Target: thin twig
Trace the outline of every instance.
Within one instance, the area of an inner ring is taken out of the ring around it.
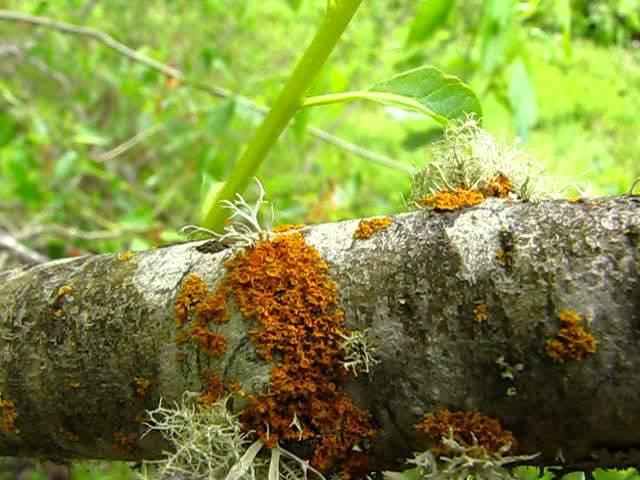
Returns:
[[[33,227],[25,229],[15,234],[16,238],[21,239],[47,235],[58,237],[79,239],[89,241],[106,240],[134,236],[148,233],[154,228],[139,229],[103,230],[89,231],[85,231],[74,228],[55,225],[38,225]]]
[[[134,61],[194,88],[206,92],[215,97],[225,99],[233,98],[237,102],[254,111],[263,114],[268,112],[268,108],[242,96],[239,96],[224,88],[210,85],[190,79],[184,73],[179,70],[150,58],[121,43],[105,32],[91,28],[53,20],[47,17],[35,16],[20,12],[5,10],[0,10],[0,20],[21,22],[50,28],[65,33],[91,38]],[[371,151],[340,138],[316,127],[308,126],[307,129],[312,136],[352,154],[386,167],[405,172],[409,174],[414,173],[412,168],[388,157]]]
[[[0,247],[5,248],[9,250],[22,260],[30,264],[40,264],[48,262],[49,258],[27,247],[9,235],[0,233]]]

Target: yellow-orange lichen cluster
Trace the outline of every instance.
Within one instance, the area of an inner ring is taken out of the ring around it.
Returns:
[[[119,261],[126,262],[132,259],[133,259],[134,255],[131,251],[127,251],[118,255],[117,258]]]
[[[209,291],[203,279],[194,274],[188,276],[183,285],[180,293],[176,301],[177,326],[181,329],[178,334],[178,340],[182,342],[192,340],[205,353],[215,358],[221,357],[226,349],[226,338],[212,330],[212,325],[228,322],[229,318],[226,309],[226,294],[223,284],[214,292]],[[187,330],[181,330],[186,326]]]
[[[487,182],[486,186],[481,190],[483,195],[486,197],[492,197],[497,198],[508,199],[513,189],[510,180],[506,176],[502,174],[498,174]]]
[[[592,334],[586,331],[581,324],[582,319],[578,314],[570,310],[563,310],[557,315],[561,323],[561,328],[555,338],[547,340],[546,349],[547,355],[554,360],[561,363],[572,359],[579,360],[588,354],[593,354],[596,350],[596,341]]]
[[[480,302],[474,304],[473,312],[475,321],[480,323],[484,322],[488,320],[488,311],[486,303]]]
[[[272,230],[275,233],[281,233],[290,231],[294,230],[298,230],[303,228],[306,226],[303,224],[284,224],[273,227]]]
[[[418,203],[424,206],[430,207],[440,212],[453,211],[482,203],[485,200],[483,194],[478,190],[470,190],[462,188],[457,188],[453,190],[442,190],[419,201]]]
[[[136,394],[141,397],[145,396],[149,387],[151,383],[147,378],[143,377],[134,377],[134,382],[136,389]]]
[[[491,197],[505,199],[509,198],[512,191],[512,186],[508,178],[502,174],[498,174],[487,182],[486,186],[480,190],[476,189],[470,189],[463,185],[452,190],[441,190],[432,195],[418,201],[420,205],[432,208],[437,211],[444,212],[453,211],[480,204],[487,198]]]
[[[281,441],[307,440],[314,448],[310,463],[320,469],[332,469],[340,465],[352,465],[358,455],[353,449],[365,438],[373,435],[369,414],[353,404],[339,384],[345,373],[340,364],[343,327],[343,313],[337,306],[337,291],[335,283],[327,276],[328,266],[320,257],[316,249],[306,243],[299,232],[276,236],[270,241],[262,241],[238,255],[227,263],[228,275],[226,280],[238,307],[245,316],[258,322],[258,326],[250,332],[262,358],[272,360],[275,354],[280,361],[271,371],[270,392],[252,398],[249,406],[240,417],[247,428],[252,430],[270,447]]]
[[[391,224],[393,220],[389,217],[381,217],[383,218],[365,219],[359,221],[358,227],[354,233],[352,238],[359,239],[368,239],[372,237],[375,233],[387,229]]]
[[[426,433],[434,444],[431,448],[434,453],[439,455],[448,453],[448,448],[441,443],[443,437],[447,438],[451,435],[454,440],[463,446],[472,446],[474,442],[473,437],[477,440],[479,446],[483,447],[487,453],[495,453],[507,444],[512,445],[508,453],[514,453],[517,447],[516,442],[511,432],[503,428],[498,420],[481,414],[477,412],[457,411],[451,412],[446,409],[439,413],[428,413],[424,415],[423,419],[414,426],[416,430]]]
[[[21,431],[16,427],[15,422],[18,416],[19,416],[18,411],[13,401],[11,400],[4,399],[0,395],[0,426],[3,430],[7,432],[17,434]]]

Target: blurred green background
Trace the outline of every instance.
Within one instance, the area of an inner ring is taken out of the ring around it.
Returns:
[[[183,71],[191,81],[231,92],[226,99],[174,80],[114,52],[97,41],[19,22],[0,21],[0,230],[47,258],[148,248],[180,239],[178,228],[198,221],[202,193],[211,181],[224,180],[262,116],[243,99],[270,105],[321,20],[325,0],[0,0],[0,7],[102,30],[140,53]],[[505,142],[518,137],[526,151],[545,165],[549,173],[594,196],[626,193],[640,173],[640,0],[442,1],[366,0],[310,92],[316,94],[362,89],[409,68],[431,64],[470,83],[482,101],[485,127]],[[276,223],[315,223],[402,211],[411,186],[407,168],[423,166],[428,145],[442,135],[439,125],[425,117],[367,102],[302,110],[270,154],[258,174],[276,211]],[[76,479],[124,478],[119,465],[115,474],[84,467],[74,473]],[[319,128],[352,144],[344,148],[325,142],[311,128]],[[361,148],[397,162],[387,167],[357,152]],[[15,265],[15,260],[0,247],[0,269]],[[29,479],[47,478],[36,471]]]

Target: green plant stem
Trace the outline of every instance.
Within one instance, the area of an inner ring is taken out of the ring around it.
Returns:
[[[219,202],[223,200],[231,200],[235,194],[243,191],[250,178],[254,176],[259,166],[299,108],[304,94],[332,51],[363,0],[329,0],[326,14],[315,36],[286,83],[272,108],[265,118],[226,181],[215,193],[209,207],[203,213],[202,226],[214,230],[220,230],[228,213]],[[210,197],[210,192],[205,198]]]
[[[338,103],[344,103],[359,100],[368,100],[388,105],[396,105],[405,109],[425,114],[432,118],[443,125],[447,125],[450,121],[445,117],[440,115],[424,106],[417,101],[406,96],[384,92],[368,91],[353,91],[349,92],[345,92],[308,97],[303,100],[301,104],[301,108],[305,108]]]

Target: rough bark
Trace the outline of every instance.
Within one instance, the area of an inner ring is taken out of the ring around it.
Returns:
[[[557,465],[559,453],[571,467],[639,465],[640,457],[640,201],[636,196],[574,203],[563,201],[515,203],[494,200],[454,213],[419,212],[394,216],[390,227],[367,240],[354,240],[355,220],[302,229],[307,242],[315,246],[327,262],[338,289],[348,328],[369,328],[378,345],[376,355],[380,361],[369,374],[356,377],[346,386],[355,402],[370,411],[378,429],[369,447],[380,468],[390,468],[419,448],[412,426],[427,412],[448,410],[476,410],[498,419],[517,439],[520,453],[542,452],[536,463]],[[214,254],[198,251],[199,242],[135,253],[132,259],[109,255],[62,260],[30,268],[0,273],[0,395],[15,404],[17,434],[0,430],[0,454],[64,458],[79,457],[122,459],[157,458],[165,446],[154,434],[138,439],[145,410],[179,399],[185,390],[200,391],[205,370],[219,372],[225,380],[238,379],[247,392],[261,392],[267,385],[270,366],[259,359],[247,331],[253,326],[232,309],[232,321],[220,327],[229,340],[227,354],[218,362],[176,342],[174,302],[184,278],[197,272],[212,288],[225,273],[224,261],[232,255],[230,248]],[[560,327],[557,314],[566,309],[580,314],[597,340],[597,352],[581,360],[556,363],[545,352],[546,341],[556,335]],[[525,365],[513,380],[503,378],[496,360],[502,356],[507,363]],[[481,303],[487,305],[487,321],[477,322],[473,309]],[[136,377],[151,380],[144,396],[137,392]]]

